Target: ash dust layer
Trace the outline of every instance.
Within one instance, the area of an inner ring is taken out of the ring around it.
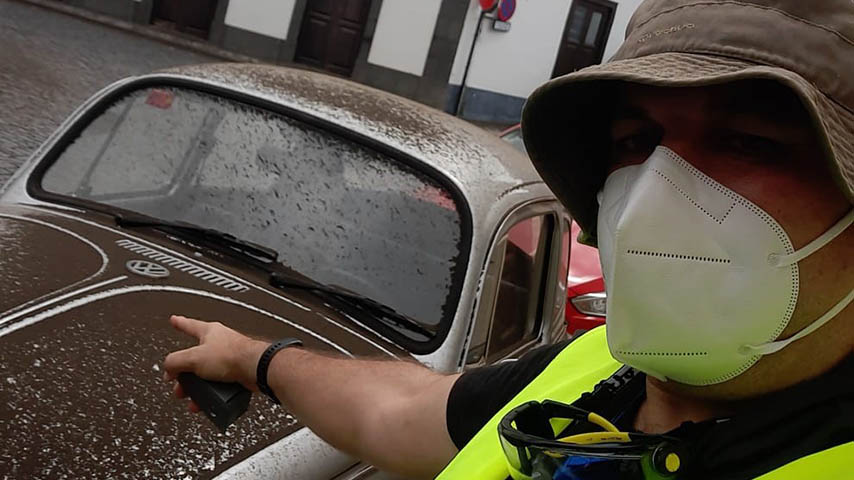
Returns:
[[[45,226],[0,215],[0,278],[4,282],[0,302],[0,317],[9,310],[83,280],[96,273],[102,262],[98,252],[76,239],[62,232]],[[54,245],[64,245],[64,250],[55,249]]]
[[[0,337],[0,439],[0,472],[12,478],[40,479],[161,478],[211,478],[241,460],[299,428],[294,418],[282,409],[275,407],[259,395],[254,395],[249,411],[223,434],[217,432],[208,420],[187,410],[185,403],[175,399],[168,384],[162,381],[162,360],[166,353],[190,346],[191,341],[172,329],[162,316],[136,314],[151,300],[144,295],[128,295],[120,303],[105,301],[87,305]],[[165,294],[159,302],[172,310],[185,299],[181,296]]]
[[[128,33],[21,2],[0,0],[0,113],[0,184],[4,183],[18,167],[60,124],[77,106],[106,85],[127,76],[145,73],[169,66],[209,62],[216,59],[183,50]]]

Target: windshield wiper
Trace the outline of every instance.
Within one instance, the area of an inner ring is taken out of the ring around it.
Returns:
[[[268,263],[277,262],[279,253],[270,248],[237,238],[230,234],[213,229],[198,226],[184,222],[164,220],[141,214],[115,214],[114,217],[117,225],[124,228],[149,227],[166,229],[186,234],[229,249]]]
[[[423,336],[425,340],[432,338],[435,334],[413,319],[380,302],[338,286],[326,285],[301,275],[297,276],[285,274],[279,271],[270,273],[269,282],[271,286],[282,289],[301,289],[328,295],[340,300],[357,309],[366,312],[381,322],[403,328],[418,335]]]

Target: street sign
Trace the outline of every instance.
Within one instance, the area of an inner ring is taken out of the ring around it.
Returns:
[[[511,23],[502,21],[497,19],[496,18],[493,22],[493,30],[501,32],[509,32],[511,28]]]
[[[517,3],[516,0],[502,0],[498,8],[497,16],[500,21],[505,22],[509,21],[515,12]]]
[[[498,0],[479,0],[481,8],[485,11],[491,11],[495,6]]]

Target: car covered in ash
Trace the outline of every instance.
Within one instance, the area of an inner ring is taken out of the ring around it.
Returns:
[[[369,356],[418,361],[440,371],[451,372],[512,358],[531,348],[563,338],[570,218],[524,157],[505,142],[466,123],[416,103],[367,87],[316,73],[271,66],[224,64],[185,67],[122,80],[104,89],[79,108],[18,171],[0,192],[0,433],[0,470],[5,478],[277,478],[356,479],[380,475],[320,440],[286,411],[256,394],[247,413],[223,434],[172,397],[160,366],[165,354],[193,343],[169,327],[168,316],[175,313],[221,322],[249,334],[269,338],[298,337],[307,347],[344,356]]]

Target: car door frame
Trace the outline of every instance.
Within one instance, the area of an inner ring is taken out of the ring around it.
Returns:
[[[499,362],[513,360],[526,351],[536,346],[560,340],[566,331],[563,319],[566,299],[566,279],[558,279],[560,272],[560,258],[563,252],[563,235],[569,231],[570,217],[561,204],[554,200],[536,200],[518,206],[503,218],[492,237],[486,256],[486,263],[479,293],[473,310],[472,321],[461,357],[461,368],[465,370]],[[491,337],[494,318],[495,301],[497,297],[500,275],[492,281],[488,278],[488,269],[499,253],[499,247],[513,227],[526,219],[549,214],[555,219],[548,248],[548,270],[539,292],[543,306],[536,333],[533,338],[521,344],[498,359],[487,362],[489,355],[489,341]],[[471,363],[467,361],[478,326],[478,322],[489,321],[489,326],[486,331],[487,343],[484,353],[478,361]],[[484,309],[491,309],[494,313],[484,317]],[[544,291],[550,284],[555,286]]]

